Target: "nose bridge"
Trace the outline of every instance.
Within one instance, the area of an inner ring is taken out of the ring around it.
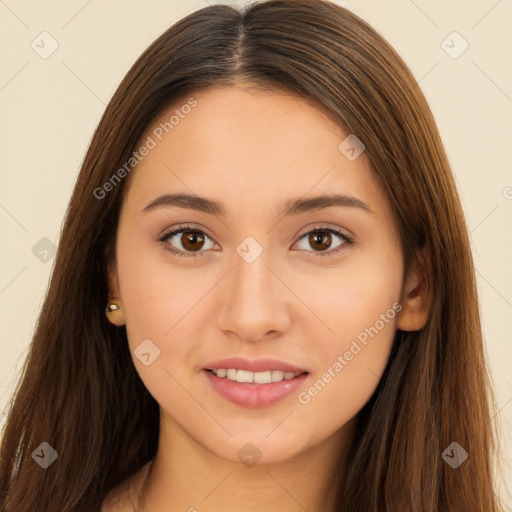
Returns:
[[[272,280],[273,276],[268,267],[271,265],[269,258],[270,251],[264,249],[263,246],[252,237],[247,237],[236,247],[236,255],[233,262],[234,266],[231,285],[233,289],[231,294],[236,303],[243,308],[249,307],[258,308],[263,304],[268,304],[271,299],[273,285]]]
[[[227,289],[224,299],[220,299],[221,309],[218,318],[220,329],[236,332],[241,338],[257,340],[270,331],[278,331],[284,329],[287,317],[282,285],[270,269],[272,265],[270,258],[271,251],[266,250],[254,237],[246,237],[236,248],[236,252],[233,256],[233,267],[227,282]]]

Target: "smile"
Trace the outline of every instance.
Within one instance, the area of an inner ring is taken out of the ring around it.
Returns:
[[[304,384],[305,380],[309,378],[309,372],[304,372],[297,374],[278,370],[258,372],[254,372],[229,368],[231,369],[204,369],[203,373],[216,393],[224,399],[239,406],[250,408],[262,408],[276,404],[297,393]]]
[[[268,384],[275,382],[280,382],[284,380],[290,380],[299,375],[292,372],[286,372],[279,370],[256,372],[230,368],[231,369],[206,369],[218,377],[241,383]]]

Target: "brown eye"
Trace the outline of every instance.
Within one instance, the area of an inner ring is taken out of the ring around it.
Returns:
[[[197,231],[183,231],[183,235],[180,237],[180,241],[184,249],[187,250],[193,251],[201,249],[205,241],[205,237],[201,235],[201,233]]]
[[[340,231],[333,228],[327,227],[325,228],[316,228],[300,237],[298,244],[300,249],[315,253],[316,256],[333,255],[350,246],[354,243],[351,237]],[[339,238],[339,242],[336,242],[335,238]]]
[[[308,242],[313,248],[321,250],[330,248],[332,242],[330,233],[323,234],[322,232],[314,232],[309,234]]]
[[[165,234],[159,241],[164,244],[165,248],[171,252],[180,256],[192,256],[203,255],[209,249],[213,248],[215,244],[213,242],[210,237],[200,230],[194,229],[190,227],[180,226],[180,227]]]

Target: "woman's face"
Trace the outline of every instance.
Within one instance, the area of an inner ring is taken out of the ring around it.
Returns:
[[[113,276],[122,305],[133,362],[146,387],[160,405],[163,422],[174,425],[212,453],[237,462],[246,454],[261,457],[262,464],[282,461],[300,453],[343,431],[372,395],[387,364],[397,324],[404,263],[386,195],[369,168],[367,157],[350,135],[310,104],[295,96],[233,87],[215,87],[197,92],[165,112],[141,138],[140,164],[131,173],[120,219]],[[167,195],[187,195],[173,202]],[[262,383],[238,382],[234,380],[255,380]],[[336,196],[339,200],[329,202],[324,198]]]

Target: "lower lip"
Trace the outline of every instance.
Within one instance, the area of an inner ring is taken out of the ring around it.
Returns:
[[[203,370],[215,390],[222,396],[228,400],[238,405],[251,408],[260,408],[272,405],[284,399],[294,393],[305,381],[309,374],[305,373],[291,379],[265,384],[241,383],[217,376],[207,370]]]

